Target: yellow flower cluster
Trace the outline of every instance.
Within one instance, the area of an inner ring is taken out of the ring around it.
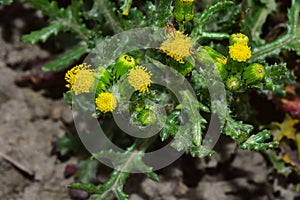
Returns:
[[[95,101],[96,103],[96,109],[100,111],[105,113],[108,112],[112,112],[117,106],[117,102],[116,98],[113,94],[108,92],[103,92],[105,93],[102,93],[97,97]]]
[[[159,48],[159,49],[180,63],[184,63],[183,58],[185,58],[191,56],[191,49],[193,45],[193,43],[188,36],[185,35],[179,31],[173,31],[175,32],[171,32],[166,35],[166,39],[161,45]]]
[[[128,76],[128,81],[131,86],[135,88],[134,89],[139,91],[140,92],[147,92],[149,87],[151,83],[151,73],[146,71],[146,68],[142,66],[136,66],[136,67],[130,70]]]
[[[251,56],[251,50],[248,46],[247,44],[241,43],[236,43],[230,46],[229,47],[229,55],[232,60],[239,62],[244,62],[248,60]]]
[[[66,73],[65,78],[65,80],[69,83],[65,86],[75,93],[75,95],[77,95],[83,93],[88,93],[92,87],[94,83],[93,70],[90,69],[90,65],[84,63],[74,67]]]

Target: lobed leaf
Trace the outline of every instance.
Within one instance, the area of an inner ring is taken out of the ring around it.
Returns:
[[[245,16],[242,22],[242,28],[241,32],[244,33],[248,33],[248,29],[249,31],[250,29],[249,34],[252,38],[254,45],[261,45],[265,43],[265,42],[261,37],[263,25],[265,24],[267,18],[271,13],[276,11],[276,4],[275,0],[247,0],[246,3],[247,11],[246,9]],[[250,16],[252,17],[248,17],[246,16]]]
[[[273,55],[275,55],[279,53],[284,49],[289,50],[295,50],[298,55],[300,55],[300,26],[299,19],[300,7],[300,3],[299,1],[295,1],[293,0],[291,8],[288,11],[287,33],[274,41],[264,45],[257,47],[256,46],[253,50],[252,58],[251,56],[250,62],[254,62],[260,60],[262,60]]]
[[[49,25],[48,26],[36,31],[32,31],[30,34],[24,35],[22,37],[22,41],[26,43],[36,44],[36,43],[40,41],[45,42],[49,37],[53,35],[57,35],[59,31],[60,31],[64,29],[64,25],[60,22],[54,22]]]
[[[56,71],[61,70],[66,68],[75,61],[77,60],[83,55],[89,51],[88,47],[86,46],[78,45],[68,50],[62,55],[60,57],[53,61],[51,61],[42,67],[43,70],[46,71]]]

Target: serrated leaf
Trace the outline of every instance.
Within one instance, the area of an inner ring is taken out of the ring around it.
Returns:
[[[143,13],[138,9],[136,8],[132,8],[129,16],[125,17],[127,18],[121,18],[123,26],[125,30],[134,29],[132,28],[140,27],[144,27],[149,25],[147,20]]]
[[[230,6],[233,5],[233,1],[222,1],[215,4],[214,4],[205,9],[201,14],[195,15],[194,20],[194,27],[190,35],[192,38],[199,42],[209,39],[215,39],[220,40],[224,39],[229,38],[229,34],[220,32],[211,32],[206,30],[206,26],[208,23],[211,17],[217,13],[221,10]]]
[[[78,45],[68,50],[62,55],[60,57],[53,61],[51,61],[42,67],[43,70],[46,71],[55,71],[64,69],[70,67],[68,66],[74,62],[74,61],[78,59],[83,55],[89,51],[88,47],[86,46]]]
[[[54,1],[49,2],[48,0],[20,0],[24,2],[29,2],[34,8],[42,11],[44,15],[49,16],[49,20],[50,22],[55,21],[55,23],[58,23],[64,25],[60,28],[66,31],[69,30],[75,33],[78,37],[87,42],[89,41],[89,38],[90,32],[82,22],[80,18],[82,14],[83,13],[79,12],[79,8],[73,5],[70,6],[66,8],[59,8],[57,3],[58,2]],[[81,1],[77,1],[75,4],[77,4],[77,6],[82,6]]]
[[[228,115],[226,118],[226,123],[224,127],[223,132],[224,134],[229,136],[234,140],[238,142],[239,144],[242,143],[247,140],[249,133],[253,130],[253,126],[246,124],[241,123],[243,122],[233,120],[229,114]]]
[[[300,55],[300,26],[299,19],[300,7],[300,3],[299,1],[295,1],[293,0],[291,8],[288,11],[287,33],[284,35],[276,39],[276,40],[265,45],[260,46],[253,49],[253,53],[251,59],[250,57],[250,62],[254,62],[256,61],[265,59],[267,57],[272,56],[277,54],[281,51],[285,49],[288,50],[295,50],[298,55]]]
[[[0,0],[0,4],[8,5],[14,2],[12,1],[14,0]]]
[[[228,6],[233,4],[233,2],[231,1],[221,1],[223,2],[218,2],[210,6],[203,11],[200,15],[195,18],[195,22],[198,27],[197,28],[203,29],[211,17],[222,9],[223,9]]]
[[[265,42],[261,37],[263,25],[265,24],[267,18],[272,12],[276,11],[276,4],[275,0],[248,0],[246,3],[248,9],[246,10],[245,17],[242,22],[242,28],[241,32],[244,33],[248,33],[248,30],[250,30],[249,34],[251,35],[253,41],[256,46],[259,44],[260,45],[264,44]],[[252,17],[247,17],[250,16]]]
[[[124,193],[122,188],[119,189],[115,190],[114,189],[114,193],[118,200],[127,200],[128,198],[128,194]]]
[[[276,63],[272,65],[269,65],[265,64],[266,66],[266,76],[264,79],[265,84],[263,90],[262,88],[262,92],[266,94],[270,91],[274,92],[276,96],[285,96],[286,92],[284,86],[284,84],[294,84],[296,79],[292,71],[288,70],[286,66],[286,63],[282,63],[278,64]]]
[[[241,144],[239,144],[239,147],[242,149],[253,150],[257,151],[261,151],[277,147],[278,146],[278,142],[268,142],[264,143],[265,141],[270,139],[270,136],[271,134],[269,130],[264,130],[254,135],[251,135],[246,141]]]
[[[89,160],[84,160],[79,162],[78,167],[76,174],[76,176],[81,183],[90,183],[95,180],[97,180],[97,173],[100,162],[96,160],[92,160],[88,159]]]
[[[22,37],[22,41],[26,43],[29,43],[34,44],[40,41],[45,42],[49,37],[53,35],[57,35],[59,31],[61,31],[63,28],[64,27],[62,23],[58,22],[54,22],[48,26],[36,31],[32,31],[30,34],[24,35]]]
[[[190,153],[192,157],[196,157],[200,158],[207,157],[211,157],[215,152],[216,151],[206,149],[204,146],[192,146],[188,149],[188,153]]]
[[[35,9],[39,9],[40,10],[46,15],[50,17],[56,18],[54,17],[62,16],[63,12],[63,9],[60,9],[58,6],[56,1],[52,1],[50,2],[47,0],[21,0],[21,2],[27,2],[31,4]]]
[[[114,33],[118,33],[123,31],[123,28],[119,20],[115,14],[115,6],[113,2],[112,1],[104,0],[96,0],[98,1],[94,1],[92,8],[86,15],[102,23],[102,15],[105,19],[107,24],[108,24],[111,26],[112,30]]]

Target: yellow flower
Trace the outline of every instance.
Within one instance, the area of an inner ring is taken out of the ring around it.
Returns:
[[[82,93],[86,93],[90,92],[90,90],[94,83],[93,70],[89,69],[90,67],[90,65],[84,63],[74,67],[66,73],[65,78],[65,80],[69,83],[65,86],[71,89],[69,90],[72,91],[77,95]]]
[[[236,43],[233,45],[229,46],[229,54],[232,59],[233,60],[239,62],[244,62],[248,60],[251,56],[251,49],[246,45],[242,43]]]
[[[149,87],[151,83],[151,79],[150,79],[152,74],[146,71],[146,68],[142,66],[136,66],[136,67],[130,70],[128,76],[128,81],[131,86],[135,88],[134,89],[139,91],[142,92],[147,92]]]
[[[97,97],[95,101],[96,105],[96,109],[101,111],[102,112],[106,113],[107,112],[111,112],[115,109],[117,105],[117,101],[115,96],[111,93],[107,92],[103,92],[105,93],[102,93]]]
[[[193,45],[193,43],[188,36],[185,35],[179,31],[175,31],[177,32],[171,32],[166,35],[166,40],[163,42],[159,48],[162,51],[180,63],[184,63],[183,58],[185,58],[192,55],[191,54],[190,48],[191,49]]]
[[[179,0],[182,1],[184,3],[191,3],[195,1],[193,0]]]

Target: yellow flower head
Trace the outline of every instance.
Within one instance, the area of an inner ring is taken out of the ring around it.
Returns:
[[[184,3],[191,3],[195,1],[193,0],[179,0],[182,1]]]
[[[247,45],[240,43],[236,43],[233,45],[229,46],[229,55],[232,60],[239,62],[244,62],[248,60],[251,56],[251,50]]]
[[[107,92],[103,92],[105,93],[102,93],[97,97],[95,101],[96,105],[96,109],[101,111],[102,112],[106,113],[107,112],[111,112],[115,109],[117,105],[117,101],[115,96],[111,93]]]
[[[185,35],[179,31],[175,31],[177,32],[171,32],[166,35],[166,40],[163,42],[159,48],[162,51],[180,63],[184,63],[183,58],[185,58],[192,55],[191,54],[190,48],[191,49],[193,45],[193,43],[188,36]]]
[[[134,89],[139,91],[140,92],[147,92],[149,87],[151,83],[151,79],[150,79],[152,74],[149,72],[147,72],[145,67],[141,66],[136,66],[136,67],[130,70],[128,76],[128,81],[131,86],[135,88]]]
[[[84,63],[74,67],[66,73],[65,78],[65,80],[69,83],[65,86],[71,89],[69,90],[72,91],[77,95],[82,93],[86,93],[90,92],[90,90],[94,83],[93,70],[89,69],[90,67],[90,65]]]

